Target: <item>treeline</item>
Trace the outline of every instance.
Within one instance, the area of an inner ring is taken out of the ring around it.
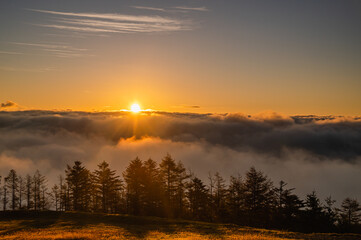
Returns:
[[[300,199],[294,192],[294,188],[287,188],[287,183],[282,181],[276,185],[263,173],[252,167],[246,172],[245,176],[231,176],[227,185],[225,180],[219,173],[209,174],[207,183],[185,169],[181,162],[176,162],[168,153],[158,165],[154,160],[150,159],[143,161],[138,158],[132,160],[122,174],[122,178],[105,162],[100,163],[92,173],[81,162],[77,161],[71,166],[67,166],[65,170],[65,176],[59,176],[56,184],[49,190],[46,178],[37,170],[33,176],[28,175],[24,177],[18,175],[15,170],[11,170],[7,176],[0,179],[0,198],[3,211],[10,210],[40,210],[73,211],[116,213],[124,213],[143,216],[156,216],[172,218],[182,218],[215,222],[231,222],[239,224],[258,227],[275,228],[308,232],[360,232],[361,207],[356,199],[347,198],[343,201],[340,208],[335,208],[335,201],[330,196],[322,202],[314,191],[307,195],[305,199]]]

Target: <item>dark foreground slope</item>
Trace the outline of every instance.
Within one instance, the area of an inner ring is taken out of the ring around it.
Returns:
[[[338,239],[342,240],[353,239],[361,240],[361,235],[353,234],[306,234],[242,227],[230,224],[216,224],[192,221],[178,220],[174,220],[152,217],[137,217],[125,215],[96,214],[84,213],[61,212],[0,212],[0,239],[201,239],[225,239],[262,240],[295,239]]]

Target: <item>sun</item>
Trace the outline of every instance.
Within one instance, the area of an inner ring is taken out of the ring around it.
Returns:
[[[131,106],[131,110],[133,113],[137,113],[141,111],[141,109],[139,105],[135,103],[136,104],[132,104]]]

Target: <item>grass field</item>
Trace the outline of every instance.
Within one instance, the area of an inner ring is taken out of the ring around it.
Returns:
[[[355,239],[361,240],[361,235],[353,234],[307,234],[279,231],[242,227],[230,224],[216,224],[192,221],[178,220],[172,220],[153,217],[138,217],[123,215],[89,214],[85,213],[35,212],[30,213],[24,212],[18,212],[12,213],[8,212],[0,214],[0,239],[108,239],[197,239],[201,240],[206,239],[230,239],[253,240],[304,239],[321,239],[319,240],[337,239],[342,240]]]

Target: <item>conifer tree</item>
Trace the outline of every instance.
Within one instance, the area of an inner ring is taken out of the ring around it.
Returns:
[[[203,220],[208,219],[209,215],[208,209],[209,201],[208,194],[208,190],[204,184],[199,178],[195,177],[194,176],[188,184],[187,189],[187,197],[189,205],[190,214],[193,219],[199,220]]]
[[[245,196],[244,195],[244,190],[241,176],[231,176],[230,179],[230,184],[228,188],[227,199],[227,206],[231,221],[240,223],[244,223],[244,219],[242,219],[243,216]]]
[[[298,196],[292,193],[295,188],[286,189],[287,183],[280,181],[278,188],[275,188],[275,194],[277,199],[276,210],[274,214],[274,219],[276,226],[282,227],[285,229],[290,229],[294,225],[295,225],[298,220],[301,210],[303,206],[303,202],[299,198]]]
[[[26,189],[26,180],[21,176],[19,176],[19,190],[18,188],[19,192],[19,209],[23,209],[23,200]]]
[[[7,190],[8,178],[6,177],[4,178],[3,191],[3,196],[2,200],[3,204],[3,211],[6,211],[7,210],[8,196],[8,188]]]
[[[143,210],[144,188],[144,183],[143,178],[144,174],[144,170],[142,161],[137,157],[131,161],[126,169],[123,174],[124,179],[126,184],[126,194],[127,212],[131,214],[138,215],[143,214]]]
[[[25,183],[25,187],[26,203],[26,209],[29,210],[31,209],[33,204],[32,199],[33,191],[32,193],[33,185],[33,180],[31,176],[30,175],[26,175]]]
[[[167,154],[162,160],[160,164],[160,174],[162,183],[165,193],[165,203],[164,201],[166,214],[171,217],[174,217],[175,213],[174,211],[177,200],[176,199],[177,188],[178,178],[178,169],[175,161],[171,156],[170,154]]]
[[[39,170],[36,170],[36,171],[33,177],[33,185],[32,183],[33,189],[33,194],[34,210],[44,210],[45,206],[46,198],[45,200],[46,182],[46,178],[45,176],[41,174]]]
[[[226,218],[227,214],[226,209],[226,195],[227,193],[225,181],[221,175],[217,171],[214,176],[215,187],[214,190],[214,195],[212,196],[212,200],[217,219],[220,221]]]
[[[118,176],[116,175],[116,171],[109,168],[109,164],[104,161],[98,165],[98,169],[94,171],[93,175],[94,177],[94,181],[95,193],[101,200],[101,206],[102,204],[101,210],[104,212],[112,212],[117,204],[117,196],[122,187],[122,183]]]
[[[275,197],[273,189],[273,184],[262,172],[258,171],[252,166],[246,174],[244,184],[243,184],[245,192],[244,191],[245,201],[245,210],[247,214],[248,218],[248,224],[256,226],[267,226],[270,221],[273,205],[275,201]]]
[[[58,185],[56,184],[55,183],[51,190],[51,195],[53,202],[53,203],[55,207],[55,211],[57,211],[60,209],[59,205],[60,201],[60,189]]]
[[[144,162],[144,176],[143,180],[144,184],[144,206],[146,215],[161,216],[163,215],[163,205],[162,200],[164,196],[160,176],[160,172],[156,162],[150,158]]]
[[[324,213],[329,227],[328,228],[332,230],[334,230],[335,223],[337,222],[338,218],[338,210],[334,205],[336,202],[336,200],[332,199],[331,196],[330,196],[325,199],[325,203],[324,207],[325,213]]]
[[[17,208],[18,204],[19,194],[18,196],[19,184],[19,178],[15,170],[13,169],[11,169],[8,175],[7,180],[7,188],[9,191],[11,198],[11,209],[14,210]]]
[[[67,164],[66,175],[66,179],[69,189],[71,203],[73,211],[88,211],[90,208],[90,204],[91,176],[89,170],[82,166],[82,163],[79,161],[75,161],[73,166],[71,167]]]
[[[182,217],[184,214],[185,197],[186,185],[186,181],[190,176],[186,171],[186,170],[183,165],[179,160],[176,166],[176,184],[175,201],[175,205],[174,203],[175,209],[175,216],[178,217]]]
[[[67,193],[67,186],[62,175],[59,175],[58,179],[59,181],[59,185],[58,183],[59,189],[59,211],[65,211],[66,207],[67,197],[66,191]]]
[[[355,225],[359,223],[361,219],[361,207],[358,201],[355,199],[349,198],[347,198],[343,200],[341,207],[341,214],[342,222],[348,227]]]

